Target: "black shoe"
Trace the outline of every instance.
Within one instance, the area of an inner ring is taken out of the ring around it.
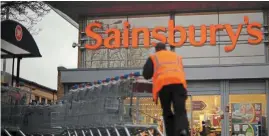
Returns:
[[[188,132],[185,130],[183,130],[181,131],[179,136],[189,136]]]

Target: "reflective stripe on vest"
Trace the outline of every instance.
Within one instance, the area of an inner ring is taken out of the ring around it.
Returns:
[[[152,56],[154,57],[156,64],[156,66],[154,66],[154,71],[157,72],[158,68],[162,65],[171,64],[175,64],[179,66],[180,66],[180,60],[178,55],[177,60],[178,61],[168,62],[164,62],[160,63],[157,56],[155,55]],[[173,71],[174,72],[180,72],[180,70],[178,69],[172,68],[174,69],[168,69],[159,73],[157,73],[156,77],[158,77],[158,76],[167,72]]]
[[[172,72],[170,71],[175,72],[180,72],[180,70],[178,69],[168,69],[162,72],[158,73],[157,73],[156,77],[157,77],[162,74],[169,72]]]

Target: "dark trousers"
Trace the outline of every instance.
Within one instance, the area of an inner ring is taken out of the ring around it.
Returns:
[[[170,85],[164,86],[159,93],[160,103],[161,101],[161,106],[163,110],[163,114],[166,132],[167,136],[180,136],[180,132],[185,129],[187,131],[189,131],[189,124],[187,116],[186,107],[185,103],[186,103],[187,96],[187,92],[185,88],[184,88],[182,84],[172,84]],[[171,108],[172,102],[173,104],[174,114],[171,109]],[[187,132],[188,134],[189,136],[189,132]]]

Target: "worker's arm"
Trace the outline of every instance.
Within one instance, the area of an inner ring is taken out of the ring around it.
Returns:
[[[153,63],[150,57],[149,57],[146,62],[143,68],[143,77],[148,80],[149,79],[151,79],[153,75],[154,72]]]
[[[182,57],[180,55],[179,58],[180,69],[182,72],[184,80],[181,80],[184,82],[182,83],[185,89],[187,89],[187,84],[184,70],[183,61]]]

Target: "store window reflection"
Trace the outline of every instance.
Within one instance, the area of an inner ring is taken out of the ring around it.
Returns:
[[[170,18],[171,17],[167,14],[163,14],[165,15],[156,14],[158,15],[153,15],[133,16],[128,16],[128,21],[130,24],[130,29],[135,28],[140,28],[144,27],[149,28],[150,32],[154,27],[159,26],[167,26]],[[144,35],[142,32],[138,37],[138,43],[140,48],[132,48],[128,50],[128,67],[142,67],[144,64],[149,54],[153,53],[155,52],[153,47],[148,48],[144,48]],[[152,46],[151,42],[160,42],[152,37],[152,34],[150,34],[150,46]],[[168,36],[167,33],[161,32],[158,33]],[[132,43],[132,40],[135,40],[130,37],[130,43]]]
[[[143,99],[143,97],[139,99],[139,105],[140,121],[139,119],[140,124],[156,124],[162,115],[162,111],[159,103],[159,105],[154,104],[154,102],[153,102],[151,97],[144,97]]]
[[[220,107],[221,99],[220,95],[208,95],[206,96],[193,96],[189,97],[186,103],[187,110],[193,136],[199,136],[201,131],[202,131],[202,121],[206,122],[206,126],[208,129],[207,134],[211,134],[218,135],[221,133],[221,126]],[[192,99],[192,103],[190,102]]]
[[[163,132],[163,125],[162,114],[162,110],[159,102],[157,105],[152,101],[152,97],[134,97],[132,103],[131,114],[132,112],[132,122],[135,124],[153,124],[158,125],[159,130],[162,132]],[[124,101],[124,116],[128,118],[129,114],[131,100],[130,98],[126,98]],[[137,105],[138,103],[138,107]]]
[[[108,49],[99,49],[97,50],[83,50],[82,55],[82,60],[85,67],[90,68],[98,68],[119,67],[126,67],[127,63],[126,59],[127,57],[127,50],[125,49],[116,49],[112,50]],[[102,36],[102,38],[106,38],[111,35],[109,35],[104,32],[108,29],[114,28],[118,29],[122,31],[123,27],[123,22],[127,21],[127,16],[120,16],[116,17],[109,17],[99,18],[101,17],[93,18],[88,18],[81,22],[81,33],[80,37],[81,37],[80,41],[82,45],[89,44],[93,44],[97,41],[94,39],[87,37],[85,32],[84,31],[86,26],[90,23],[97,22],[101,22],[102,26],[103,27],[94,29],[94,31]],[[112,44],[116,41],[112,40],[111,40],[110,44]],[[122,41],[121,43],[120,47],[122,45]]]
[[[136,116],[137,116],[135,110],[136,112],[137,107],[136,105],[137,101],[137,97],[133,97],[132,99],[129,97],[125,99],[124,102],[124,106],[123,110],[124,118],[129,118],[131,113],[132,116],[131,121],[131,122],[136,123],[137,123]]]
[[[230,95],[230,114],[231,118],[230,122],[231,132],[232,135],[239,135],[239,134],[248,136],[259,135],[258,133],[261,131],[262,135],[266,135],[266,106],[266,95],[264,94],[243,94],[245,95],[239,94],[241,95]],[[259,131],[258,125],[261,124],[261,130]]]
[[[219,46],[210,46],[210,34],[209,36],[210,31],[208,28],[207,33],[207,39],[203,47],[202,48],[198,48],[191,45],[189,39],[189,30],[188,26],[193,25],[197,28],[195,28],[195,39],[198,43],[201,39],[201,30],[200,32],[201,27],[199,26],[204,25],[209,26],[213,24],[218,24],[218,13],[216,12],[209,12],[205,13],[196,13],[188,14],[184,13],[176,14],[175,17],[175,25],[178,25],[186,27],[187,35],[188,36],[185,42],[182,47],[174,49],[176,50],[174,51],[184,57],[184,65],[212,65],[219,64],[219,58],[218,60],[219,54]],[[175,41],[177,42],[181,40],[180,33],[176,31],[175,36]],[[216,42],[219,42],[219,39],[216,35]]]

